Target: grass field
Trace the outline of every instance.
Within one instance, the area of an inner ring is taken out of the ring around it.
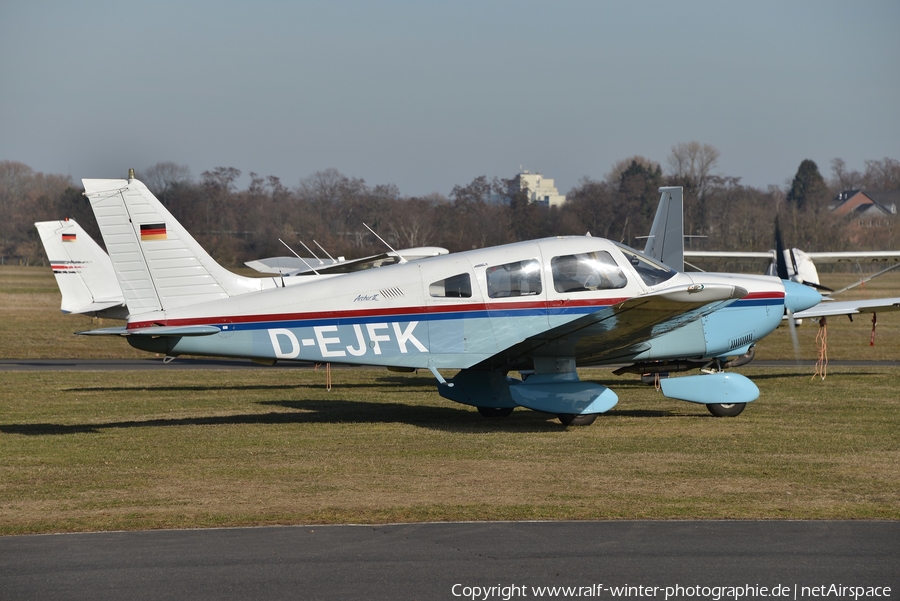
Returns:
[[[703,407],[669,400],[632,376],[618,378],[605,369],[583,370],[582,378],[607,383],[619,394],[620,403],[588,428],[565,428],[550,416],[519,409],[506,419],[484,420],[471,408],[440,399],[430,376],[365,369],[335,369],[333,390],[326,390],[324,373],[301,369],[110,372],[0,372],[0,534],[71,531],[308,523],[374,523],[428,520],[694,518],[900,519],[900,369],[884,367],[832,367],[826,380],[811,378],[811,368],[759,369],[752,365],[738,370],[757,382],[762,394],[738,419],[713,419]],[[117,342],[71,336],[71,332],[92,326],[88,318],[58,315],[59,297],[49,270],[1,268],[0,305],[4,313],[0,358],[147,356]],[[837,320],[828,326],[832,359],[898,359],[897,313],[880,316],[875,347],[869,347],[870,324]],[[760,344],[760,358],[793,356],[788,332],[779,330]],[[898,295],[899,278],[867,287],[873,296]],[[804,358],[814,358],[813,341],[803,338]]]

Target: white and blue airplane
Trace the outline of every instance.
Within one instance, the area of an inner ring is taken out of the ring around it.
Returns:
[[[576,367],[625,363],[639,365],[690,359],[708,367],[705,374],[662,379],[661,390],[668,397],[706,405],[714,415],[736,415],[760,393],[747,377],[722,369],[732,357],[744,355],[760,339],[778,327],[786,308],[796,312],[816,305],[822,297],[810,287],[768,276],[683,273],[622,244],[589,236],[548,238],[434,257],[335,277],[315,279],[301,286],[272,285],[265,289],[247,291],[239,278],[216,264],[141,182],[132,178],[82,180],[129,308],[126,326],[89,331],[84,334],[126,336],[132,347],[173,357],[184,355],[239,357],[270,364],[280,360],[378,365],[396,369],[430,369],[443,397],[476,407],[485,416],[504,416],[519,406],[557,415],[565,425],[587,425],[618,402],[616,393],[599,383],[580,381]],[[439,370],[459,370],[449,381]]]

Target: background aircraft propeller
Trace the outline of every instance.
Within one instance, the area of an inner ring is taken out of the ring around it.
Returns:
[[[785,254],[785,246],[777,217],[775,222],[776,254],[776,266],[777,274],[780,279],[793,281],[813,288],[819,291],[827,293],[834,292],[831,288],[812,282],[805,281],[800,275],[797,261],[793,247],[789,249],[794,275],[789,275]]]
[[[796,360],[800,361],[800,351],[798,338],[796,330],[796,322],[793,316],[795,311],[794,307],[809,306],[808,302],[812,295],[818,296],[821,301],[821,295],[797,285],[803,284],[817,290],[822,289],[830,291],[830,289],[803,281],[798,272],[796,260],[792,248],[790,253],[793,264],[795,277],[789,276],[784,249],[784,243],[777,218],[775,225],[776,249],[776,272],[779,278],[783,280],[785,288],[785,312],[794,350]]]

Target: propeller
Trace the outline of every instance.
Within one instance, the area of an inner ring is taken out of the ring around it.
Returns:
[[[793,278],[789,275],[784,244],[779,223],[776,217],[775,227],[776,247],[776,271],[778,276],[783,282],[785,291],[784,306],[793,345],[796,360],[800,361],[800,351],[794,316],[794,313],[810,308],[821,302],[822,296],[816,290],[817,286],[806,285],[798,275]],[[793,250],[790,252],[795,274],[797,273],[797,265]]]
[[[776,272],[778,277],[783,280],[788,280],[790,279],[784,254],[784,244],[779,222],[776,216],[775,226],[776,250]]]
[[[777,217],[776,216],[775,226],[776,248],[776,272],[779,278],[783,280],[788,280],[811,287],[821,292],[828,293],[833,292],[833,289],[813,282],[808,282],[803,279],[799,272],[798,263],[794,252],[794,248],[790,248],[786,252],[782,235]],[[787,263],[785,256],[787,253],[790,256],[794,275],[789,274]]]

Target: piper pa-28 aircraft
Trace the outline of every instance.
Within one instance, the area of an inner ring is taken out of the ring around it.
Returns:
[[[660,386],[664,396],[706,405],[715,416],[738,415],[760,392],[744,375],[723,371],[730,357],[745,355],[756,341],[776,329],[786,308],[796,312],[816,305],[822,297],[810,287],[768,276],[682,273],[612,240],[583,236],[549,238],[451,254],[313,281],[300,286],[274,285],[266,289],[236,293],[235,275],[216,264],[139,180],[132,178],[82,180],[131,313],[126,326],[89,331],[83,334],[125,336],[133,347],[170,356],[191,355],[242,357],[268,364],[280,360],[361,364],[432,371],[442,397],[476,407],[485,416],[505,416],[518,406],[558,415],[563,424],[587,424],[617,403],[617,394],[602,384],[579,381],[576,366],[630,363],[643,370],[643,365],[688,358],[707,368],[705,374],[663,379]],[[440,369],[461,370],[447,381]],[[523,379],[508,376],[518,370]]]

